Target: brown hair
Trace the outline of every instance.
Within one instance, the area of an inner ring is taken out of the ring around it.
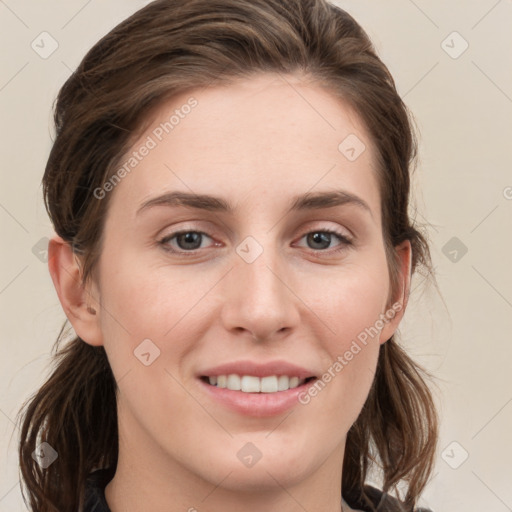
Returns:
[[[408,239],[413,249],[412,272],[423,269],[433,278],[428,242],[409,217],[410,168],[416,156],[416,143],[410,115],[398,94],[392,76],[377,55],[367,35],[349,14],[323,0],[156,0],[115,27],[92,48],[60,90],[55,107],[56,136],[43,177],[45,205],[57,234],[70,244],[83,263],[83,282],[94,276],[108,204],[108,195],[101,201],[92,193],[112,176],[123,155],[148,120],[148,113],[176,93],[228,82],[262,72],[299,73],[328,88],[351,105],[363,121],[375,147],[379,163],[378,176],[382,202],[382,224],[393,294],[398,286],[399,270],[395,246]],[[118,453],[116,398],[117,386],[103,347],[93,347],[74,335],[62,349],[65,323],[54,347],[54,367],[48,381],[20,408],[21,424],[19,451],[22,479],[28,490],[31,511],[71,511],[83,506],[85,479],[94,469],[116,466]],[[411,511],[432,472],[438,432],[438,420],[432,396],[425,382],[426,372],[413,362],[393,337],[380,347],[376,376],[360,416],[348,432],[343,467],[342,492],[365,499],[364,483],[373,462],[382,468],[383,491],[396,490],[399,483],[407,483],[404,504]],[[41,441],[47,441],[59,457],[44,470],[31,456]]]

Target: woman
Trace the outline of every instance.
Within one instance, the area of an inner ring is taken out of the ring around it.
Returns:
[[[33,511],[250,510],[413,511],[431,473],[437,438],[437,416],[423,373],[396,342],[396,332],[407,305],[411,274],[421,267],[431,272],[428,243],[408,217],[410,167],[416,144],[407,111],[384,64],[379,60],[365,32],[346,12],[322,0],[155,0],[119,25],[96,44],[61,89],[54,112],[57,134],[43,179],[46,206],[56,232],[49,245],[49,268],[59,299],[76,336],[58,352],[52,377],[23,408],[19,463]],[[366,481],[372,467],[381,468],[382,490]],[[403,495],[390,496],[399,484]]]

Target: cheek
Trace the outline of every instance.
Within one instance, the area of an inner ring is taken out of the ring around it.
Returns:
[[[379,320],[385,304],[389,284],[385,259],[379,265],[346,267],[332,279],[324,281],[324,286],[311,297],[313,313],[316,313],[326,328],[322,328],[322,347],[324,356],[322,382],[302,401],[310,403],[315,414],[335,430],[346,424],[348,428],[356,419],[367,397],[373,380],[380,347],[379,336],[382,324]]]
[[[102,284],[102,329],[109,362],[121,392],[121,401],[124,405],[126,414],[134,414],[139,418],[146,418],[148,425],[156,425],[164,431],[177,430],[176,425],[164,414],[165,408],[172,404],[173,417],[191,415],[191,401],[183,400],[183,388],[177,383],[184,381],[181,369],[185,368],[182,363],[194,348],[194,340],[200,339],[202,325],[199,317],[202,305],[201,298],[214,283],[208,284],[210,279],[203,277],[192,282],[181,273],[132,263],[129,259],[117,258],[115,266],[106,256],[103,266],[115,269]]]
[[[191,348],[190,340],[201,335],[193,330],[199,328],[201,324],[195,316],[201,305],[200,299],[207,292],[209,279],[205,277],[192,281],[181,272],[169,269],[166,273],[160,268],[154,268],[128,258],[109,258],[109,253],[105,251],[101,276],[105,276],[101,289],[102,308],[101,325],[105,346],[114,375],[119,379],[128,372],[132,372],[130,378],[143,369],[170,368],[170,361],[179,362]],[[152,379],[155,372],[146,372],[144,379]],[[144,364],[144,359],[155,362],[146,368]],[[106,274],[106,268],[113,269]],[[149,356],[141,356],[149,352]]]
[[[342,267],[333,274],[322,280],[312,279],[310,285],[305,284],[303,293],[309,290],[305,296],[308,305],[329,328],[327,332],[331,334],[331,339],[343,341],[356,337],[359,333],[374,325],[385,305],[389,287],[389,282],[385,260],[381,258],[379,264],[366,265],[360,264],[356,265],[352,264]]]
[[[129,252],[111,250],[103,253],[101,262],[103,279],[101,298],[106,315],[102,315],[102,328],[106,345],[114,345],[109,349],[125,352],[128,344],[130,354],[147,337],[175,354],[186,350],[192,338],[200,339],[201,329],[207,329],[206,320],[213,310],[218,311],[230,296],[229,289],[224,288],[219,296],[219,282],[226,270],[191,265],[171,266],[161,262],[144,262],[144,258],[118,256]],[[349,259],[338,266],[326,267],[320,270],[291,273],[290,284],[295,294],[307,307],[308,311],[303,319],[305,325],[294,326],[300,331],[312,327],[318,330],[318,339],[333,359],[343,353],[354,339],[362,332],[373,325],[381,312],[388,290],[388,276],[384,252],[376,250],[370,257],[362,258],[356,263]],[[169,347],[167,341],[172,338],[184,341]],[[297,304],[297,308],[303,308],[303,304]],[[299,300],[291,296],[289,300]]]
[[[144,265],[143,260],[139,261],[126,258],[116,261],[115,271],[110,273],[104,284],[102,291],[102,304],[109,313],[106,320],[115,329],[125,328],[130,333],[132,338],[153,336],[161,338],[190,312],[209,288],[213,286],[215,282],[213,278],[209,278],[207,273],[196,271],[195,274],[171,267],[165,268],[153,265]],[[105,258],[105,267],[110,266]]]

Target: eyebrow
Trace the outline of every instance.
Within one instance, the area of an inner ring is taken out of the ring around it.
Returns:
[[[178,191],[168,192],[145,201],[137,211],[137,215],[155,206],[183,206],[207,211],[227,213],[232,213],[235,208],[227,201],[223,198],[204,194],[200,194]],[[313,193],[309,192],[293,198],[290,211],[297,211],[321,209],[344,205],[353,205],[367,212],[373,218],[372,211],[366,202],[361,198],[347,191],[340,190]]]

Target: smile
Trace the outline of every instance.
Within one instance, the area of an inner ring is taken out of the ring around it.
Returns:
[[[318,379],[314,377],[300,379],[296,377],[282,376],[267,376],[261,378],[249,375],[227,374],[214,377],[202,377],[198,379],[203,391],[210,400],[224,408],[241,415],[256,418],[270,417],[282,414],[300,404],[299,397],[308,391],[309,386],[313,385]],[[230,389],[230,385],[235,388],[241,389]],[[209,384],[211,379],[214,384]],[[282,389],[278,389],[280,384]]]
[[[296,388],[314,377],[307,379],[301,379],[296,376],[278,375],[273,375],[260,378],[256,376],[246,375],[231,374],[227,375],[221,375],[206,377],[202,378],[208,381],[210,385],[234,391],[241,391],[245,393],[274,393]]]

